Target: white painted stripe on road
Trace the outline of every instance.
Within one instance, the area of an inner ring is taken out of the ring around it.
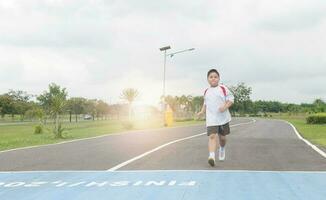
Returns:
[[[293,124],[287,121],[283,120],[281,121],[283,121],[290,125],[293,129],[299,139],[303,141],[314,150],[319,153],[322,157],[326,158],[326,153],[313,144],[311,143],[307,140],[301,136]]]
[[[206,133],[205,131],[204,133],[202,133],[194,135],[179,139],[175,140],[172,141],[159,146],[155,148],[137,156],[128,160],[113,167],[107,170],[110,171],[114,171],[123,167],[137,160],[146,156],[163,148],[172,144],[173,144],[197,137],[207,134]],[[236,126],[248,124],[254,123],[257,121],[254,119],[251,120],[253,121],[248,122],[231,125],[231,127],[235,127]]]
[[[139,159],[148,155],[165,147],[172,144],[183,141],[189,139],[204,135],[205,133],[206,132],[202,133],[187,137],[179,139],[166,143],[155,148],[142,154],[135,157],[122,163],[115,166],[107,170],[110,171],[114,171],[127,165]]]
[[[145,131],[147,132],[160,130],[167,129],[173,129],[190,127],[195,126],[202,126],[205,124],[197,124],[193,125],[184,126],[168,127],[159,128],[147,129],[142,129],[129,131],[125,131],[114,133],[110,133],[102,135],[91,137],[83,138],[79,139],[75,139],[67,141],[60,142],[51,144],[47,144],[37,145],[32,146],[22,147],[11,149],[0,151],[0,155],[2,153],[20,150],[24,150],[27,149],[45,147],[49,146],[60,145],[70,143],[87,140],[95,139],[105,137],[120,135],[125,134],[136,133],[138,132],[143,133]],[[143,132],[141,132],[142,130]]]
[[[214,173],[219,172],[228,172],[232,173],[233,172],[235,173],[240,172],[240,173],[244,172],[265,173],[265,172],[270,173],[326,173],[326,171],[273,171],[265,170],[267,171],[261,170],[218,170],[212,169],[210,170],[201,169],[197,170],[126,170],[114,171],[115,173],[117,172],[122,173],[126,173],[133,172],[131,173],[157,172],[210,172]],[[44,171],[40,170],[42,171],[0,171],[0,174],[14,174],[35,173],[62,173],[87,173],[108,172],[108,173],[111,171],[103,170],[62,170],[56,171],[58,170],[52,171]]]
[[[275,171],[265,170],[267,171],[259,170],[205,170],[199,169],[201,170],[127,170],[113,171],[116,172],[170,172],[168,171],[175,172],[210,172],[214,173],[219,172],[225,173],[223,172],[228,172],[232,173],[233,172],[238,173],[246,172],[263,173],[267,172],[268,173],[326,173],[326,171]]]

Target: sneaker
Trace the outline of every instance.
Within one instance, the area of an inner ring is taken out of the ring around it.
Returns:
[[[213,167],[215,166],[215,159],[213,157],[209,157],[208,159],[208,163]]]
[[[221,148],[220,146],[219,151],[219,159],[220,161],[224,161],[225,159],[225,148]]]

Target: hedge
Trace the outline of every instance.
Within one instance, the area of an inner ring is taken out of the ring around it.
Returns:
[[[309,124],[326,124],[326,113],[318,113],[316,114],[309,115],[306,119],[306,122]]]

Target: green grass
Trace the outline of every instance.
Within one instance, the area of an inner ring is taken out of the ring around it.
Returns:
[[[34,128],[36,124],[32,123],[22,124],[0,125],[0,150],[4,150],[16,148],[21,147],[32,146],[36,145],[49,144],[78,139],[97,136],[112,133],[128,131],[123,125],[123,122],[115,120],[104,120],[102,121],[87,121],[76,123],[63,123],[63,127],[66,128],[67,132],[64,139],[55,139],[51,131],[54,125],[50,124],[45,126],[45,132],[42,134],[34,134]],[[155,128],[163,128],[162,124],[160,120],[152,120],[142,121],[138,120],[138,121],[133,122],[133,126],[132,130],[137,130]],[[191,121],[175,122],[172,126],[186,126],[198,124],[204,124],[204,121],[195,121]]]
[[[326,146],[326,125],[324,124],[307,124],[305,120],[305,119],[307,115],[302,114],[296,115],[290,115],[286,114],[280,115],[276,114],[278,115],[273,115],[273,117],[272,118],[285,120],[293,124],[301,135],[301,136],[315,144],[316,144],[325,148]]]

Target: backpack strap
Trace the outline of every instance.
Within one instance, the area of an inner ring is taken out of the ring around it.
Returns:
[[[221,88],[224,95],[225,98],[226,96],[226,90],[224,86],[220,85]]]
[[[208,89],[209,88],[205,89],[204,93],[204,97],[205,96]]]

